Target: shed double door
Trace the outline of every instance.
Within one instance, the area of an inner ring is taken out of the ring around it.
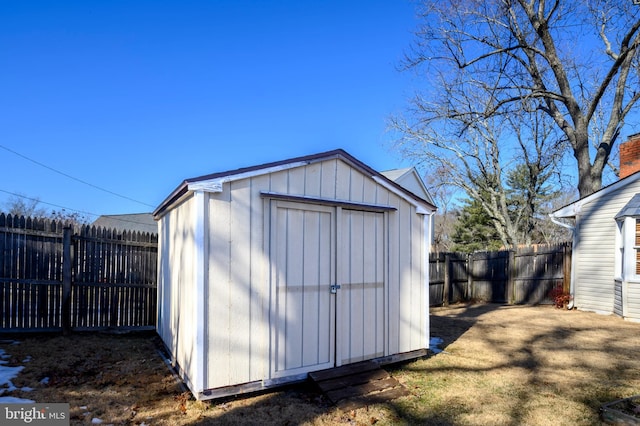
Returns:
[[[378,357],[384,355],[384,290],[385,258],[384,213],[344,209],[337,207],[282,201],[272,201],[270,228],[270,251],[272,290],[271,307],[271,373],[274,378],[304,373]]]

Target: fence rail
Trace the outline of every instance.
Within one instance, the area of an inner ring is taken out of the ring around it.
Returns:
[[[47,219],[36,219],[0,214],[0,332],[117,329],[154,329],[156,319],[156,296],[157,234],[124,232],[87,226],[73,227]]]
[[[124,232],[87,226],[71,227],[59,222],[0,214],[0,332],[118,329],[154,329],[156,321],[157,297],[157,234]],[[571,244],[529,247],[510,251],[472,253],[430,253],[430,300],[432,306],[471,300],[517,304],[551,303],[547,296],[552,287],[563,285],[568,291],[570,271]]]
[[[454,252],[430,254],[430,302],[432,306],[445,305],[449,303],[474,300],[498,303],[521,304],[541,304],[552,303],[548,296],[551,289],[561,284],[568,292],[571,260],[571,243],[526,247],[510,251],[480,252],[471,254]]]

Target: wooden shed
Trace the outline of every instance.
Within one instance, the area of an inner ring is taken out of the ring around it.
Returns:
[[[428,255],[430,249],[431,223],[435,207],[426,192],[420,196],[340,150],[333,151],[184,180],[153,213],[159,223],[158,332],[171,355],[171,361],[198,400],[264,389],[304,378],[310,372],[370,359],[383,363],[423,356],[429,344]]]

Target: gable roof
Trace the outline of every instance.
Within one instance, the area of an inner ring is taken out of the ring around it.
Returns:
[[[417,171],[415,167],[409,167],[407,168],[390,170],[381,172],[382,175],[395,182],[432,204],[435,204],[424,183],[424,182]]]
[[[201,190],[220,190],[224,183],[283,170],[304,166],[312,163],[334,159],[340,159],[352,167],[369,176],[381,185],[385,186],[402,197],[409,200],[414,204],[422,207],[430,211],[435,211],[437,207],[429,200],[423,199],[382,174],[376,171],[341,149],[331,151],[274,162],[201,176],[184,180],[153,212],[153,216],[157,218],[190,191]]]
[[[158,231],[158,226],[151,213],[139,213],[135,214],[101,215],[92,224],[92,226],[112,229],[142,232],[157,233]]]
[[[580,211],[583,206],[603,196],[607,195],[639,180],[640,180],[640,171],[639,171],[615,182],[591,194],[565,206],[549,214],[553,218],[568,218],[575,217]]]

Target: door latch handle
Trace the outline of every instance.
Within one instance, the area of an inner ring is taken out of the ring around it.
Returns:
[[[340,285],[331,285],[330,287],[330,291],[332,294],[336,294],[338,289],[342,288],[341,287]]]

